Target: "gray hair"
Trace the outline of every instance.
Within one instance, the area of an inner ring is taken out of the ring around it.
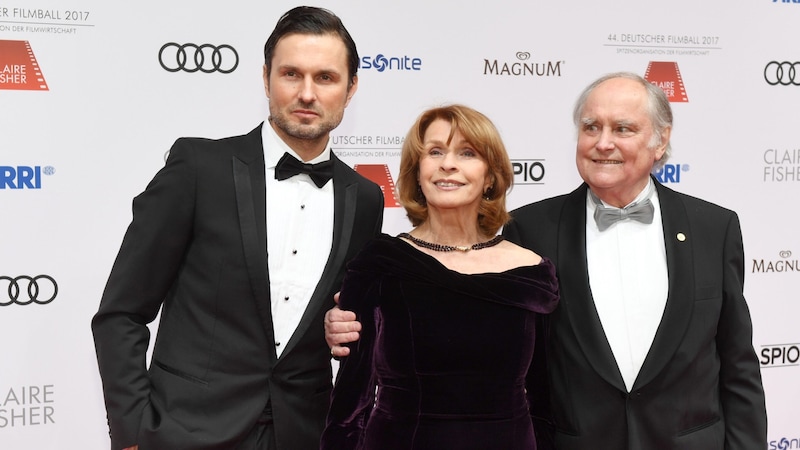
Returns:
[[[576,102],[573,112],[573,120],[576,127],[581,126],[581,115],[586,102],[589,96],[597,86],[608,80],[616,78],[622,78],[636,81],[644,87],[647,93],[648,101],[647,107],[651,122],[654,128],[654,133],[648,147],[653,148],[662,144],[662,133],[669,127],[673,126],[673,114],[668,98],[662,89],[637,74],[630,72],[615,72],[603,76],[596,80],[583,90]],[[671,145],[668,141],[664,154],[660,160],[654,163],[653,169],[659,169],[664,165],[671,155]]]

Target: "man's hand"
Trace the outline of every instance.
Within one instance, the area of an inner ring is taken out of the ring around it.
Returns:
[[[331,349],[332,356],[337,357],[348,356],[350,349],[341,345],[346,343],[353,342],[359,339],[359,332],[361,328],[360,322],[356,321],[356,316],[354,312],[341,310],[337,306],[326,312],[324,321],[325,329],[325,339]],[[335,293],[334,299],[338,305],[339,293]]]
[[[138,450],[138,445],[130,447],[128,447],[122,450]]]

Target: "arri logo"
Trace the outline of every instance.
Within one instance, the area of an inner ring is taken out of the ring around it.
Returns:
[[[676,62],[669,62],[651,61],[648,65],[644,77],[649,82],[661,88],[665,93],[670,102],[689,102],[688,98],[683,80]]]
[[[35,56],[28,41],[4,40],[0,40],[0,90],[21,90],[48,91],[49,89]]]
[[[53,175],[56,169],[49,165],[44,167],[38,166],[0,166],[0,190],[5,189],[42,189],[42,175]]]
[[[663,184],[666,183],[680,183],[681,179],[681,174],[690,170],[690,166],[687,164],[667,164],[652,173],[658,181]]]
[[[397,70],[404,71],[406,70],[421,71],[422,59],[407,56],[397,57],[388,57],[382,54],[378,54],[374,57],[368,56],[361,57],[360,69],[375,69],[379,72],[383,72],[387,70]]]

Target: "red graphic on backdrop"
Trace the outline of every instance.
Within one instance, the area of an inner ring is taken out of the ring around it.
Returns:
[[[377,184],[382,190],[384,198],[384,205],[386,208],[399,207],[401,206],[397,199],[396,195],[394,182],[389,171],[388,165],[382,164],[356,164],[353,169],[361,175]]]
[[[49,90],[34,54],[28,41],[4,40],[0,40],[0,90],[24,90],[47,91]]]
[[[651,62],[649,64],[644,76],[645,79],[659,87],[664,91],[670,102],[688,102],[688,98],[684,84],[678,66],[676,62]]]

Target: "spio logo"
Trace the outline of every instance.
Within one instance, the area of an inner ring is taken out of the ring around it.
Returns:
[[[42,189],[42,175],[53,175],[55,172],[55,168],[51,166],[15,166],[0,166],[0,190],[5,189]]]
[[[369,56],[365,56],[361,58],[361,64],[359,68],[364,69],[375,69],[379,72],[383,72],[387,70],[410,70],[417,71],[421,70],[422,59],[418,58],[413,58],[408,56],[398,57],[387,57],[381,53],[373,57]]]
[[[762,367],[779,367],[796,366],[800,365],[800,344],[796,343],[792,344],[779,344],[762,346],[760,354],[760,362]]]
[[[681,173],[689,171],[691,167],[687,164],[667,164],[652,173],[660,183],[679,183],[681,180]]]
[[[545,174],[545,160],[541,159],[513,159],[511,160],[514,177],[514,184],[517,185],[544,184],[543,181]]]
[[[770,85],[777,85],[790,86],[788,85],[800,86],[800,74],[797,73],[797,69],[800,68],[800,61],[793,62],[785,61],[781,62],[775,61],[771,61],[765,66],[764,73],[765,82]]]
[[[7,306],[15,304],[25,306],[33,303],[42,305],[50,303],[56,298],[58,291],[58,286],[54,278],[48,275],[42,275],[32,276],[21,275],[16,277],[0,276],[0,306]]]
[[[199,71],[205,73],[219,72],[225,74],[231,73],[238,67],[239,61],[238,53],[232,46],[225,44],[217,46],[210,44],[203,44],[199,45],[191,43],[181,44],[171,42],[163,45],[159,51],[158,56],[160,65],[168,72],[176,72],[181,71],[192,73]]]

